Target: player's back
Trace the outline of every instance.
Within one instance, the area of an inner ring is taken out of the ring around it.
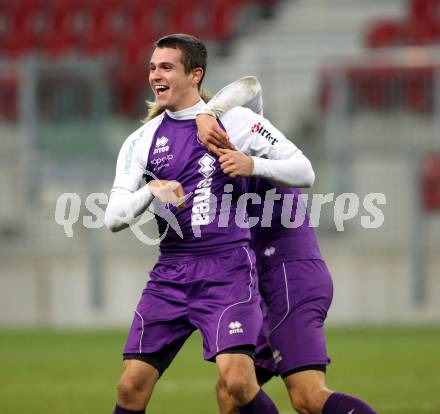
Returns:
[[[301,191],[296,188],[285,188],[265,179],[252,177],[249,181],[248,192],[257,194],[263,202],[259,204],[253,203],[248,208],[249,216],[258,218],[258,224],[251,229],[251,245],[256,253],[258,264],[264,267],[286,260],[313,259],[320,259],[321,256],[317,239],[314,230],[310,225],[310,221],[301,197]],[[273,209],[271,209],[269,200],[273,200]]]

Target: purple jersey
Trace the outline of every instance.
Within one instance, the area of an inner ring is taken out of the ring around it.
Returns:
[[[321,259],[318,242],[314,230],[309,225],[309,218],[306,212],[305,207],[300,197],[301,191],[293,188],[283,188],[267,180],[258,178],[250,178],[248,192],[258,194],[263,202],[259,204],[252,203],[249,209],[249,216],[259,218],[258,223],[251,231],[251,246],[255,251],[258,265],[264,267],[273,266],[287,260],[304,259]],[[264,200],[268,198],[267,192],[275,189],[280,196],[279,200],[275,199],[272,211],[264,212]],[[285,220],[289,219],[292,224],[296,219],[299,225],[289,228],[284,225],[281,218],[283,213],[283,203],[285,207]]]
[[[176,120],[165,114],[161,123],[156,130],[153,137],[148,158],[147,170],[153,173],[156,178],[163,180],[175,180],[181,183],[186,194],[191,194],[186,203],[186,208],[180,209],[170,205],[170,210],[175,216],[182,232],[183,238],[172,228],[164,218],[156,215],[160,234],[167,232],[160,245],[161,252],[185,255],[194,252],[201,254],[213,253],[249,243],[250,237],[249,229],[238,227],[235,222],[235,214],[245,214],[245,210],[237,211],[237,201],[240,195],[246,191],[246,180],[234,179],[223,174],[217,157],[210,153],[206,149],[197,139],[197,127],[194,119]],[[225,187],[228,183],[234,190],[230,193],[231,201],[229,214],[223,214],[220,207]]]
[[[176,112],[167,111],[146,123],[127,138],[122,147],[118,157],[115,180],[106,213],[106,225],[112,229],[119,229],[121,218],[130,220],[143,212],[155,198],[148,186],[143,189],[144,179],[156,179],[180,182],[189,198],[185,202],[187,207],[180,209],[155,202],[155,210],[161,236],[161,253],[180,256],[208,254],[249,244],[250,232],[245,223],[246,212],[245,199],[241,203],[240,196],[247,192],[247,180],[231,178],[223,174],[217,157],[209,153],[198,140],[195,116],[204,110],[206,104],[201,101],[192,107]],[[268,121],[248,109],[237,107],[224,114],[220,120],[235,147],[253,158],[255,175],[269,177],[275,176],[287,182],[303,181],[304,177],[292,177],[291,166],[310,164],[301,151]]]

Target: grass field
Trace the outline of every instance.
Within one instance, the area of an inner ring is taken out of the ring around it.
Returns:
[[[120,372],[120,352],[125,339],[125,332],[43,331],[4,331],[0,332],[0,414],[32,413],[37,414],[110,414],[114,405],[115,385]],[[440,414],[440,328],[430,328],[328,329],[328,346],[333,362],[328,371],[328,383],[331,388],[354,394],[368,401],[382,414]],[[164,375],[157,387],[148,411],[149,414],[215,414],[216,410],[213,390],[216,374],[214,365],[202,361],[200,337],[193,335],[168,371]],[[292,413],[282,382],[277,379],[267,385],[266,390],[276,401],[282,413]]]

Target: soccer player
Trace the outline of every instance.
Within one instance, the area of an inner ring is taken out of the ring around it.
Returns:
[[[177,34],[163,37],[157,41],[150,61],[149,82],[155,96],[155,102],[164,112],[147,122],[127,138],[119,153],[114,183],[105,215],[105,224],[113,231],[120,231],[147,209],[155,196],[162,201],[177,204],[169,207],[169,214],[176,218],[180,229],[168,226],[166,215],[156,216],[161,237],[159,261],[154,267],[136,310],[124,351],[123,371],[118,386],[117,401],[114,414],[129,414],[144,413],[158,379],[171,362],[185,341],[195,329],[199,329],[203,339],[204,359],[216,362],[220,378],[241,413],[273,414],[278,412],[272,401],[258,386],[252,358],[262,318],[256,278],[254,252],[249,248],[250,230],[239,224],[245,216],[245,208],[239,204],[240,197],[246,190],[246,180],[236,179],[253,175],[275,180],[286,186],[310,186],[314,180],[314,173],[310,163],[300,150],[272,126],[270,134],[263,135],[256,125],[270,122],[248,109],[236,107],[219,118],[231,141],[230,145],[243,151],[223,150],[221,157],[211,155],[198,140],[195,116],[204,111],[206,104],[200,99],[200,86],[205,73],[207,58],[206,48],[200,40],[189,35]],[[185,193],[192,196],[182,202]],[[144,176],[150,181],[144,187]]]
[[[273,201],[273,209],[269,221],[264,218],[266,208],[263,203],[251,204],[249,216],[259,218],[257,225],[251,229],[252,241],[251,246],[256,254],[260,288],[265,306],[265,323],[258,339],[255,363],[258,381],[261,385],[279,373],[284,381],[293,406],[300,414],[372,414],[376,412],[364,402],[354,397],[328,390],[325,380],[325,370],[330,361],[327,355],[323,325],[332,300],[333,288],[331,276],[321,256],[317,240],[300,198],[300,190],[283,188],[265,179],[251,177],[248,191],[257,195],[263,200],[269,196]],[[232,100],[238,105],[246,106],[262,115],[263,105],[261,89],[256,78],[247,77],[227,86],[210,101],[205,110],[209,116],[201,114],[197,117],[200,138],[212,151],[219,152],[228,138],[215,120],[226,108],[224,103]],[[229,395],[221,377],[216,386],[217,398],[221,414],[232,414],[237,412],[233,399]],[[291,228],[285,227],[296,220],[298,224]],[[270,130],[264,123],[261,128]]]

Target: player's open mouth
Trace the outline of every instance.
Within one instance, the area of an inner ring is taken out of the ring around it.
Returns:
[[[161,96],[162,94],[168,90],[169,90],[169,87],[165,85],[155,85],[154,88],[154,90],[157,96]]]

